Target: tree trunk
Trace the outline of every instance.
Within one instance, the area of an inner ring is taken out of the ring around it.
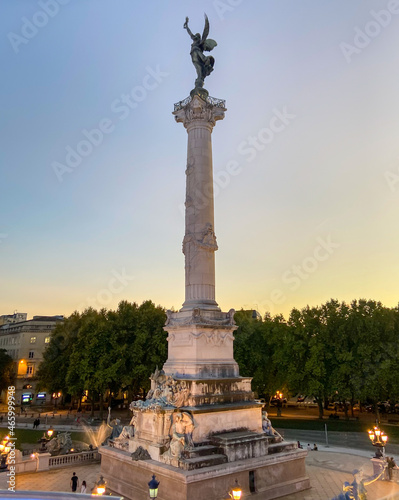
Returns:
[[[343,401],[343,405],[345,417],[346,421],[347,420],[349,419],[348,414],[348,406],[345,400]]]
[[[319,419],[323,419],[324,414],[323,407],[323,399],[321,398],[316,398],[317,403],[318,405],[319,415]]]
[[[376,420],[376,425],[379,425],[380,423],[380,415],[378,407],[377,402],[375,402],[374,405]]]
[[[103,392],[102,394],[101,392],[99,401],[100,409],[100,418],[102,421],[103,417],[104,403]]]
[[[88,398],[90,401],[91,406],[91,410],[90,417],[93,418],[94,418],[94,399],[91,391],[89,391],[88,394],[89,395]]]

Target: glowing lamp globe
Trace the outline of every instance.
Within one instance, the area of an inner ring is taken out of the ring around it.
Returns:
[[[149,495],[151,500],[153,500],[157,498],[158,492],[158,487],[160,483],[155,479],[155,475],[153,475],[151,481],[150,480],[148,484],[149,488]]]
[[[231,493],[233,500],[240,500],[242,495],[242,489],[238,483],[237,478],[235,481],[235,486],[232,488]]]

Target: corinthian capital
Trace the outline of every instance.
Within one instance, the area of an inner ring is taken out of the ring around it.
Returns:
[[[183,123],[184,127],[187,128],[196,124],[207,125],[213,128],[217,120],[221,120],[224,118],[226,109],[224,100],[216,99],[208,96],[201,97],[198,95],[194,95],[176,104],[173,114],[178,123]]]

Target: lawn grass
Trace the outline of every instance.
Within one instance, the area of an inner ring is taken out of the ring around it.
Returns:
[[[43,430],[23,429],[15,429],[15,433],[14,437],[16,438],[16,447],[19,448],[19,445],[23,443],[32,444],[37,444],[39,439],[43,436]],[[85,442],[89,444],[89,440],[87,434],[83,432],[71,432],[71,439],[74,441],[80,441]],[[7,429],[1,429],[0,437],[5,437]]]
[[[361,421],[336,420],[302,419],[272,417],[272,421],[273,427],[283,429],[292,429],[313,430],[324,431],[326,423],[328,431],[345,432],[366,432],[372,427],[369,423]],[[399,441],[399,427],[392,425],[385,425],[383,423],[379,426],[388,434],[389,438]]]

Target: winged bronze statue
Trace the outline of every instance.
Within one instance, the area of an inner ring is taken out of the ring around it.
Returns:
[[[193,34],[188,26],[189,19],[187,16],[183,27],[186,29],[193,42],[192,42],[190,54],[197,73],[197,78],[195,81],[195,88],[201,88],[204,86],[204,80],[213,70],[214,62],[215,62],[213,57],[204,55],[204,51],[211,51],[218,44],[212,39],[207,38],[209,33],[209,21],[207,16],[205,13],[205,24],[202,36],[199,33]]]

